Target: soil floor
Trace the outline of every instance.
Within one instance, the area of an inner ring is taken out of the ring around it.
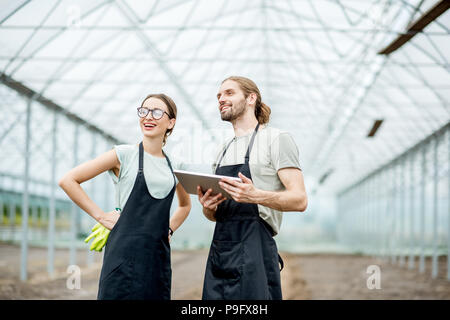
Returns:
[[[384,299],[450,299],[450,281],[446,280],[447,270],[446,257],[440,257],[438,278],[431,278],[431,259],[426,259],[426,269],[424,273],[418,272],[418,258],[415,262],[415,269],[411,270],[378,258],[358,255],[320,254],[295,254],[280,252],[286,266],[281,273],[282,281],[283,298],[290,300],[354,299],[359,300]],[[85,299],[96,299],[99,278],[102,262],[102,254],[95,252],[91,263],[87,265],[88,255],[86,250],[77,250],[77,263],[81,272],[80,289],[69,289],[71,276],[68,272],[69,251],[65,249],[55,249],[55,269],[53,277],[49,277],[47,271],[47,249],[30,247],[28,258],[28,280],[24,282],[20,281],[20,247],[8,244],[0,244],[0,299],[56,299],[60,300]],[[202,286],[208,250],[195,250],[191,251],[172,251],[172,299],[201,299]],[[379,270],[378,283],[372,271]]]

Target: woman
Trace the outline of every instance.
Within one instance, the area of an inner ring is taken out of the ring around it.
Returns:
[[[177,181],[172,169],[171,162],[162,149],[176,122],[177,108],[171,98],[163,94],[151,94],[146,97],[138,110],[140,128],[143,134],[142,142],[138,145],[120,145],[92,160],[82,164],[69,171],[60,181],[59,185],[77,205],[105,227],[111,231],[106,245],[99,286],[98,299],[170,299],[171,281],[170,248],[169,242],[171,234],[184,222],[191,208],[190,197]],[[121,213],[114,211],[106,213],[93,202],[82,189],[80,184],[108,170],[113,179],[116,189],[116,207],[121,209]],[[170,208],[176,189],[179,206],[170,218]]]

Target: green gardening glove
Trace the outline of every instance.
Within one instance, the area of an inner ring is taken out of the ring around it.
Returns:
[[[105,227],[99,223],[96,223],[92,229],[92,233],[84,240],[87,244],[93,237],[94,239],[90,247],[91,252],[93,250],[100,252],[101,252],[103,247],[105,246],[110,233],[110,230]],[[121,208],[115,208],[115,210],[119,213],[121,212]]]
[[[102,225],[98,222],[92,229],[92,233],[84,240],[87,244],[93,237],[94,239],[90,247],[91,252],[93,250],[100,252],[101,252],[106,243],[110,233],[110,230],[106,228]]]

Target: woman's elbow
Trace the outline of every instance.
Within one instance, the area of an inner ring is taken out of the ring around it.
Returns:
[[[71,184],[71,182],[76,181],[75,179],[68,174],[66,173],[64,176],[59,179],[58,183],[59,187],[63,189],[63,190],[67,190]]]
[[[62,188],[63,189],[65,189],[65,187],[67,184],[67,182],[68,180],[66,175],[64,175],[64,176],[60,178],[58,182],[58,186]]]

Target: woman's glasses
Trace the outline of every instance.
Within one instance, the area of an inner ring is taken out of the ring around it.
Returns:
[[[144,107],[138,107],[137,110],[138,116],[142,118],[146,117],[150,112],[152,117],[153,118],[157,120],[158,120],[162,118],[165,112],[170,118],[170,115],[166,112],[165,111],[158,108],[153,109],[149,109]]]

